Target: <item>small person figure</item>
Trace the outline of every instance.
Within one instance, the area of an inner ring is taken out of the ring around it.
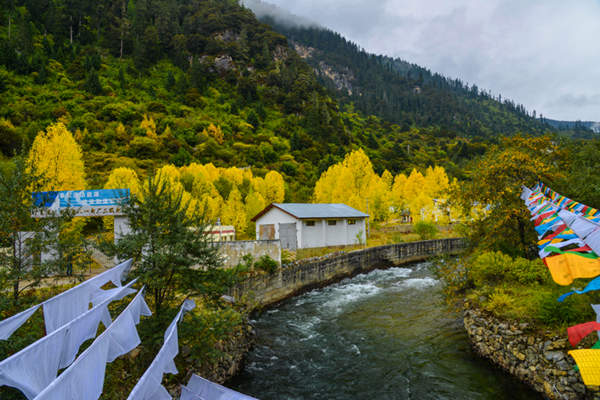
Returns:
[[[72,261],[73,263],[73,258],[72,254],[69,254],[67,258],[67,265],[66,272],[67,276],[72,276],[73,268]]]

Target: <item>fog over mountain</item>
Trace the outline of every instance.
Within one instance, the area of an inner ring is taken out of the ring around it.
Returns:
[[[555,0],[522,2],[513,0],[492,0],[484,2],[472,0],[458,0],[451,2],[440,0],[383,0],[375,2],[360,0],[297,0],[293,2],[281,0],[269,0],[275,5],[300,17],[297,21],[281,12],[281,17],[300,24],[315,23],[341,33],[370,52],[397,57],[413,62],[450,77],[456,77],[511,99],[550,118],[565,120],[600,120],[600,70],[596,67],[600,62],[600,52],[590,51],[589,43],[600,36],[600,2],[593,0],[566,2]],[[246,3],[258,13],[262,12],[252,4]]]

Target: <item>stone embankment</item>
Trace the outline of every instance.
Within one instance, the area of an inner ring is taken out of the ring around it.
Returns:
[[[233,289],[230,293],[235,299],[243,298],[254,307],[263,307],[271,305],[315,287],[325,286],[341,279],[378,268],[389,267],[422,260],[435,256],[455,254],[463,250],[466,244],[464,239],[446,239],[404,243],[370,248],[348,252],[338,252],[325,256],[302,260],[286,265],[273,275],[261,275],[249,278]],[[223,354],[214,364],[202,366],[197,372],[208,379],[217,382],[222,382],[234,376],[240,370],[245,355],[253,343],[254,329],[247,324],[244,328],[218,349]],[[189,354],[189,349],[182,348],[183,359]]]
[[[385,268],[423,260],[436,256],[456,254],[464,250],[466,244],[464,239],[454,238],[394,244],[375,247],[306,260],[299,261],[281,268],[277,273],[270,275],[261,275],[250,278],[232,289],[230,293],[235,299],[245,298],[257,307],[263,307],[268,306],[317,287],[322,287],[348,277],[363,273],[379,268]]]
[[[565,400],[578,399],[600,399],[600,388],[585,386],[582,381],[579,372],[574,369],[575,364],[572,358],[568,355],[568,351],[572,349],[567,339],[566,331],[558,336],[549,332],[535,330],[526,323],[512,323],[501,320],[481,310],[472,307],[465,302],[464,325],[474,349],[481,355],[535,389],[549,399]],[[579,348],[590,348],[596,338],[591,335],[580,344]]]

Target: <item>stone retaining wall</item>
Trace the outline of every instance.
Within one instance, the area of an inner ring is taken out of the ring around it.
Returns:
[[[232,268],[242,262],[245,255],[251,255],[256,262],[261,256],[267,255],[281,265],[281,245],[279,240],[253,240],[251,241],[239,241],[217,242],[216,243],[219,247],[219,252],[223,259],[224,265],[227,268]]]
[[[532,387],[549,399],[569,400],[574,399],[600,399],[600,392],[598,388],[584,386],[579,373],[574,369],[575,363],[568,353],[572,348],[568,342],[566,331],[559,336],[553,335],[549,332],[532,331],[527,323],[511,323],[500,320],[489,314],[477,309],[471,308],[467,304],[464,313],[464,326],[476,352]],[[597,338],[594,333],[580,344],[579,348],[589,348]]]
[[[376,247],[344,253],[337,253],[331,256],[301,261],[286,266],[273,275],[262,275],[250,278],[231,290],[230,294],[236,298],[245,297],[250,297],[250,301],[257,306],[268,306],[313,288],[323,286],[341,279],[378,268],[394,266],[426,259],[432,256],[454,254],[463,250],[466,244],[464,239],[456,238],[404,243]]]

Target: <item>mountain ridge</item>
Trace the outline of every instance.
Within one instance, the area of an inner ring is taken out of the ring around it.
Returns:
[[[502,134],[513,134],[521,132],[540,134],[559,129],[565,134],[580,137],[592,137],[592,124],[557,123],[535,115],[535,111],[531,113],[522,105],[480,89],[475,84],[469,85],[458,79],[448,78],[402,59],[368,53],[358,45],[347,40],[342,35],[303,18],[297,17],[281,8],[260,0],[245,0],[243,4],[253,10],[261,21],[270,25],[277,31],[287,37],[297,53],[311,65],[324,85],[330,89],[342,104],[354,103],[358,109],[367,114],[373,114],[403,126],[438,126],[464,136],[489,138]]]

